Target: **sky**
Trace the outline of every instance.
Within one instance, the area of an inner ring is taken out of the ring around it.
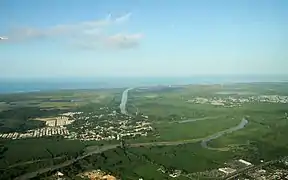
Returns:
[[[0,40],[0,78],[67,77],[148,77],[210,75],[255,74],[259,75],[288,74],[288,0],[239,0],[235,1],[227,0],[159,0],[155,1],[149,0],[49,0],[0,0],[0,37],[8,37],[8,40]]]

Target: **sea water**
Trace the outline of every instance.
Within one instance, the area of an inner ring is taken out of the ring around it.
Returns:
[[[19,93],[23,92],[44,91],[56,90],[67,89],[88,89],[111,88],[120,88],[145,86],[166,85],[173,85],[196,84],[211,84],[228,83],[251,82],[265,82],[286,81],[288,78],[283,76],[264,76],[232,75],[227,75],[223,76],[217,75],[209,75],[205,76],[181,77],[116,77],[86,78],[64,78],[28,79],[0,79],[0,93]]]

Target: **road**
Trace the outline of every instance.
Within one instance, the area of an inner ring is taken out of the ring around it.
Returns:
[[[279,159],[278,159],[265,162],[255,166],[249,166],[239,170],[233,173],[232,173],[222,179],[229,180],[233,180],[242,174],[248,171],[251,171],[256,169],[261,168],[265,166],[273,164],[282,159],[283,157]]]
[[[84,155],[78,157],[74,159],[66,161],[63,163],[56,165],[44,168],[38,170],[33,172],[27,173],[16,178],[14,179],[17,180],[23,180],[30,179],[36,177],[41,174],[46,173],[50,171],[52,171],[68,166],[84,158],[92,155],[95,154],[101,153],[105,151],[117,148],[120,145],[116,144],[118,145],[110,145],[104,146],[98,149],[91,152],[87,153]]]
[[[30,179],[35,177],[41,174],[46,173],[50,171],[54,171],[58,169],[63,168],[72,164],[82,159],[92,155],[94,154],[98,154],[106,151],[109,150],[115,149],[121,145],[119,144],[115,144],[113,145],[109,145],[100,147],[97,149],[91,148],[94,149],[94,150],[76,158],[71,160],[69,160],[61,164],[56,165],[41,169],[38,170],[33,172],[22,175],[14,179],[17,180],[21,180]],[[211,137],[213,136],[206,138],[191,139],[187,140],[173,141],[155,142],[139,143],[128,144],[127,146],[130,147],[137,147],[156,146],[172,146],[190,143],[199,142],[202,140],[202,142],[209,142],[206,140],[212,140]],[[234,127],[233,128],[237,130],[237,129],[238,128]],[[222,133],[225,132],[227,131],[222,131]],[[228,130],[231,131],[232,128]],[[242,122],[244,120],[243,118]],[[239,124],[242,125],[241,123]],[[238,126],[240,125],[237,126],[239,128]]]
[[[138,147],[155,146],[172,146],[184,144],[198,142],[202,140],[202,138],[196,138],[198,139],[193,139],[173,141],[169,141],[155,142],[141,143],[137,143],[129,144],[126,146],[131,147]]]
[[[105,151],[117,148],[119,145],[120,144],[116,144],[114,145],[104,146],[98,149],[88,152],[84,155],[78,157],[74,159],[66,161],[64,163],[52,166],[46,168],[40,169],[36,171],[22,175],[16,178],[15,179],[15,180],[19,180],[30,179],[35,177],[39,175],[47,172],[56,170],[70,165],[82,159],[91,155],[101,153]],[[122,96],[121,102],[119,106],[122,114],[128,115],[127,111],[126,110],[126,106],[128,98],[128,91],[134,88],[129,88],[123,91]],[[139,144],[138,146],[135,144],[134,143],[133,147],[139,147],[143,145],[144,144]],[[30,163],[32,162],[27,162],[27,164]],[[147,145],[150,143],[146,144]],[[152,142],[151,144],[153,144]]]
[[[17,180],[24,180],[34,178],[40,175],[41,174],[46,173],[50,171],[54,171],[58,169],[63,168],[72,164],[78,161],[94,154],[98,154],[104,152],[108,150],[117,149],[115,148],[120,147],[120,144],[113,144],[115,145],[110,145],[99,147],[99,149],[94,150],[90,152],[88,152],[84,155],[78,157],[74,159],[66,161],[63,163],[56,165],[51,166],[46,168],[40,169],[36,171],[28,173],[27,173],[16,178],[14,179]],[[156,146],[171,146],[189,143],[198,142],[202,140],[200,139],[189,139],[191,140],[187,140],[168,142],[170,141],[162,142],[155,142],[141,143],[137,143],[129,144],[126,146],[133,147],[137,147]]]
[[[219,132],[207,138],[193,139],[177,141],[154,142],[142,143],[138,143],[128,144],[128,147],[159,146],[171,146],[189,143],[197,142],[201,141],[201,143],[202,147],[207,148],[208,148],[207,143],[213,139],[215,139],[221,136],[226,133],[230,133],[245,127],[245,126],[248,122],[247,120],[243,118],[240,124],[237,126],[224,131]],[[104,152],[108,150],[117,149],[115,148],[120,147],[120,144],[115,144],[113,145],[108,145],[97,148],[96,149],[92,148],[94,150],[89,151],[83,155],[80,156],[74,159],[66,161],[63,163],[44,168],[38,170],[33,172],[27,173],[16,178],[14,179],[17,180],[24,180],[33,178],[38,176],[41,174],[46,173],[50,171],[54,171],[58,169],[63,168],[72,164],[82,159],[92,155],[94,154],[98,154]],[[128,88],[122,93],[122,97],[120,105],[121,113],[128,115],[127,114],[126,107],[128,96],[129,89],[130,90],[134,88]]]
[[[215,117],[205,117],[199,118],[189,119],[178,121],[169,122],[170,124],[177,123],[181,124],[182,123],[187,123],[199,121],[206,120],[210,120],[219,118],[219,116]]]
[[[128,115],[126,108],[126,106],[128,98],[128,94],[129,90],[131,90],[134,88],[129,88],[123,91],[125,92],[122,93],[122,97],[121,101],[120,106],[119,105],[122,114]]]
[[[58,169],[63,168],[72,164],[78,161],[94,154],[97,154],[120,147],[120,144],[116,144],[114,145],[110,145],[99,147],[99,149],[94,150],[76,158],[72,160],[69,160],[61,164],[56,165],[41,169],[38,170],[33,172],[22,175],[14,179],[17,180],[24,180],[34,178],[40,175],[41,174],[46,173],[50,171],[54,171]],[[190,143],[198,142],[202,140],[204,138],[200,138],[196,139],[193,139],[177,141],[170,141],[158,142],[138,143],[129,144],[126,146],[131,147],[137,147],[158,146],[172,146]],[[229,175],[224,178],[225,180],[229,180],[233,179],[238,176],[247,171],[255,169],[271,164],[278,161],[279,160],[274,160],[272,161],[268,161],[259,165],[255,166],[249,166],[236,172]]]
[[[17,163],[9,166],[6,170],[10,168],[15,168],[13,167],[21,166],[25,165],[39,162],[48,161],[54,160],[61,159],[65,158],[65,156],[60,156],[58,157],[50,158],[42,159],[34,160],[23,162]]]
[[[218,132],[202,140],[201,145],[204,148],[210,149],[208,145],[207,145],[210,141],[218,138],[224,135],[225,134],[231,133],[235,131],[239,130],[245,127],[248,122],[248,120],[244,118],[243,118],[241,122],[236,126],[225,130],[223,131]]]

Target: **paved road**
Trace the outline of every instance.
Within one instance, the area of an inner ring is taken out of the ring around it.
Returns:
[[[25,174],[14,179],[16,180],[20,180],[29,179],[35,177],[39,175],[47,172],[56,170],[70,165],[80,160],[93,154],[101,153],[108,150],[117,148],[119,145],[120,144],[116,144],[114,145],[104,146],[100,148],[87,153],[72,160],[65,161],[64,163],[41,169],[37,170],[37,171]],[[125,92],[122,93],[122,97],[121,101],[120,106],[119,105],[122,114],[128,114],[126,110],[126,106],[128,98],[128,91],[134,88],[129,88],[123,91]],[[138,145],[134,144],[133,147],[137,147],[142,146],[142,144],[137,146]],[[148,145],[150,143],[148,143],[144,145]],[[153,144],[152,142],[151,144]]]
[[[129,147],[158,146],[165,145],[163,146],[177,145],[195,142],[201,141],[202,140],[201,144],[203,148],[208,148],[207,143],[213,139],[215,139],[223,135],[223,134],[230,133],[237,130],[244,128],[245,126],[248,122],[247,120],[243,118],[243,119],[239,125],[235,127],[233,127],[227,130],[219,132],[207,138],[203,139],[194,139],[178,141],[154,142],[142,143],[138,143],[128,144]],[[41,169],[38,170],[30,173],[27,173],[16,178],[14,179],[17,180],[21,180],[30,179],[38,176],[41,174],[56,170],[70,165],[82,159],[92,155],[95,154],[101,153],[108,150],[114,149],[120,146],[119,144],[114,144],[116,145],[109,145],[100,147],[95,150],[95,149],[90,152],[88,152],[85,154],[74,159],[66,161],[64,163],[56,165]],[[128,91],[134,88],[128,88],[123,92],[121,101],[120,105],[121,113],[127,115],[126,107],[128,96]],[[191,121],[198,121],[194,119],[195,120],[188,120]],[[197,119],[200,120],[205,120],[203,119]]]
[[[131,147],[160,146],[171,146],[189,143],[197,142],[201,141],[201,143],[202,147],[207,148],[208,148],[207,144],[210,140],[215,139],[221,136],[226,133],[230,133],[234,131],[238,130],[245,127],[244,126],[249,122],[247,120],[243,118],[241,122],[238,126],[230,128],[230,129],[223,131],[220,132],[208,137],[209,138],[202,138],[186,140],[176,141],[153,142],[142,143],[138,143],[128,144],[127,146]],[[108,150],[114,149],[120,146],[119,144],[114,144],[116,145],[109,145],[101,147],[97,149],[90,152],[88,152],[84,155],[78,157],[72,160],[69,160],[61,164],[56,165],[49,167],[37,170],[37,171],[25,174],[14,179],[17,180],[23,180],[33,178],[39,175],[47,172],[56,170],[70,165],[78,161],[91,155],[101,153]],[[128,88],[127,92],[130,90]]]
[[[204,148],[210,149],[208,145],[207,145],[210,141],[218,138],[224,135],[225,134],[231,133],[235,131],[239,130],[245,127],[248,122],[248,120],[244,118],[243,118],[240,123],[236,126],[223,131],[218,132],[202,140],[201,145]]]
[[[175,141],[171,141],[155,142],[139,143],[128,144],[127,146],[130,147],[138,147],[155,146],[172,146],[184,144],[196,142],[198,142],[202,140],[202,138],[198,138],[198,139],[181,140]]]
[[[170,124],[177,123],[186,123],[199,121],[206,120],[210,120],[219,118],[219,116],[215,117],[204,117],[200,118],[188,119],[180,121],[177,121],[169,122]]]
[[[60,157],[55,157],[51,159],[51,158],[42,159],[34,160],[23,162],[18,163],[10,165],[7,169],[12,168],[19,166],[28,165],[26,164],[31,164],[44,161],[49,161],[58,159],[62,159],[66,157],[64,156],[58,156]]]
[[[129,90],[131,90],[134,88],[129,88],[123,91],[125,92],[122,93],[122,97],[121,101],[120,106],[119,105],[122,114],[128,115],[127,111],[126,110],[126,106],[128,98],[128,94]]]
[[[30,173],[27,173],[16,178],[14,179],[17,180],[24,180],[33,178],[38,176],[41,174],[46,173],[50,171],[54,171],[58,169],[63,168],[72,164],[82,159],[92,155],[94,154],[98,154],[108,150],[115,149],[118,147],[120,147],[120,144],[116,144],[112,145],[109,145],[100,147],[97,149],[90,152],[88,152],[84,155],[78,157],[74,159],[66,161],[64,163],[56,165],[41,169],[38,170]],[[154,146],[158,146],[162,145],[164,146],[177,145],[201,141],[201,139],[189,139],[191,140],[187,140],[168,142],[170,141],[162,142],[155,142],[141,143],[137,143],[129,144],[126,146],[133,147],[139,147]]]
[[[108,150],[117,148],[120,145],[116,144],[118,145],[110,145],[104,146],[96,150],[90,152],[84,155],[78,157],[74,159],[66,161],[63,163],[56,165],[48,167],[41,169],[38,170],[30,173],[27,173],[16,178],[14,179],[17,180],[23,180],[30,179],[36,177],[41,174],[46,173],[50,171],[52,171],[68,166],[82,159],[91,155],[101,153]]]
[[[232,173],[222,179],[229,180],[233,180],[242,174],[246,172],[251,171],[256,169],[261,168],[265,166],[270,165],[275,163],[281,159],[283,158],[281,158],[279,159],[273,160],[265,162],[255,166],[249,166],[239,170],[233,173]]]
[[[101,153],[105,151],[115,149],[121,145],[118,144],[114,144],[116,145],[110,145],[104,146],[92,151],[87,153],[72,160],[69,160],[61,164],[56,165],[49,167],[37,170],[37,171],[25,174],[14,179],[17,180],[24,180],[33,178],[38,176],[41,174],[46,173],[50,171],[54,171],[58,169],[63,168],[72,164],[82,159],[92,155]],[[198,142],[202,140],[201,138],[197,139],[193,139],[178,141],[155,142],[141,143],[137,143],[129,144],[126,146],[133,147],[137,147],[158,146],[172,146],[189,143]],[[277,160],[269,161],[256,166],[249,166],[236,172],[229,175],[222,179],[228,180],[230,180],[234,179],[243,173],[247,171],[263,167],[264,166],[271,164],[278,161],[279,159]]]

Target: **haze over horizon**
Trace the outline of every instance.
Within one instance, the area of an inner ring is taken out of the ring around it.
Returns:
[[[24,1],[4,0],[0,2],[0,35],[10,39],[0,42],[0,78],[79,77],[112,77],[122,76],[129,77],[152,76],[189,76],[213,74],[218,75],[244,74],[269,75],[281,74],[288,75],[288,50],[288,1],[282,0],[229,1],[225,0],[211,1],[207,0],[199,1],[153,1],[137,0],[133,1],[89,0],[82,1],[74,0],[56,0],[44,1],[28,0]]]

